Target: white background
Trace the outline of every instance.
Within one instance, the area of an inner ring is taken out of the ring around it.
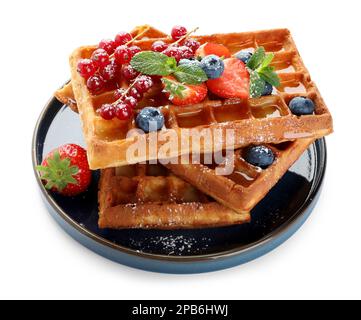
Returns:
[[[359,1],[226,1],[138,1],[16,1],[0,1],[0,64],[1,120],[0,124],[2,181],[0,185],[1,208],[0,231],[0,298],[92,298],[143,299],[190,298],[200,299],[215,298],[243,299],[256,298],[361,298],[361,212],[360,208],[361,190],[360,159],[361,105],[360,101],[361,85],[361,46],[360,35],[361,25]],[[304,60],[333,114],[336,132],[328,138],[328,171],[322,196],[311,217],[298,233],[278,249],[260,259],[232,269],[210,274],[182,276],[155,274],[131,269],[111,262],[85,249],[62,231],[43,207],[32,171],[30,152],[32,131],[38,116],[49,97],[69,77],[68,56],[74,48],[82,44],[92,44],[121,30],[130,30],[134,25],[149,23],[167,32],[174,24],[183,24],[190,28],[199,26],[202,33],[244,31],[282,27],[291,29]]]

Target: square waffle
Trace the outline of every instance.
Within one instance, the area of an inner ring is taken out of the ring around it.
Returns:
[[[319,138],[332,132],[332,118],[318,90],[304,65],[289,31],[285,29],[243,33],[220,34],[194,37],[201,43],[213,42],[225,45],[233,54],[243,49],[254,50],[262,45],[269,52],[275,52],[273,64],[277,71],[281,80],[281,85],[271,96],[241,101],[233,99],[219,100],[210,97],[200,104],[183,107],[173,106],[163,99],[160,86],[156,87],[146,98],[140,106],[150,105],[160,107],[166,119],[164,128],[157,133],[157,152],[135,155],[131,158],[127,157],[127,150],[136,141],[136,137],[126,138],[128,131],[136,127],[135,122],[122,121],[115,119],[108,121],[97,115],[96,111],[103,103],[110,102],[113,95],[111,91],[97,96],[92,96],[87,89],[85,81],[77,72],[77,64],[80,59],[89,57],[96,47],[82,47],[74,51],[70,58],[72,78],[72,86],[82,122],[83,130],[88,149],[88,157],[91,169],[114,167],[155,159],[163,159],[191,153],[195,149],[200,152],[211,152],[226,148],[226,142],[222,138],[216,150],[202,140],[192,145],[193,149],[187,144],[178,143],[178,147],[168,151],[162,147],[165,143],[168,132],[173,129],[179,138],[182,130],[195,131],[199,132],[203,129],[209,129],[212,134],[218,129],[224,138],[228,129],[234,130],[236,148],[243,147],[252,143],[278,143],[299,138]],[[296,96],[307,96],[315,102],[315,115],[296,116],[291,113],[288,107],[289,101]],[[148,51],[155,39],[143,39],[133,43]],[[170,42],[170,38],[164,38],[164,42]]]
[[[272,165],[265,169],[253,166],[244,159],[245,152],[247,152],[247,148],[242,148],[235,151],[230,158],[226,159],[218,165],[214,164],[205,165],[204,163],[178,164],[166,164],[165,166],[176,175],[188,182],[201,191],[215,199],[220,203],[232,209],[241,214],[249,212],[256,206],[287,171],[299,158],[315,140],[313,139],[297,139],[299,140],[285,142],[280,144],[270,144],[265,146],[270,148],[275,156],[275,160]],[[223,176],[216,173],[216,168],[223,168],[229,160],[234,162],[234,170],[228,175]]]
[[[173,175],[162,165],[138,164],[114,168],[102,169],[99,187],[99,227],[112,229],[135,228],[172,229],[214,227],[245,223],[250,221],[250,213],[238,213],[218,203],[204,194],[188,183]]]

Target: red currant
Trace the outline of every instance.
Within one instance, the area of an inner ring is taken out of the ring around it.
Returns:
[[[99,72],[102,77],[105,81],[110,81],[114,80],[118,76],[120,72],[120,68],[118,64],[113,60],[110,63],[103,68],[99,70]]]
[[[189,47],[185,46],[181,46],[182,47],[179,47],[180,52],[181,50],[181,59],[189,59],[193,57],[194,56],[193,52]]]
[[[137,101],[134,97],[130,96],[129,96],[125,98],[123,102],[124,104],[133,109],[137,106]]]
[[[121,89],[117,89],[114,93],[114,98],[115,100],[119,100],[124,94],[126,90],[123,88],[119,88]]]
[[[153,43],[151,47],[152,51],[158,52],[162,52],[168,48],[168,46],[164,41],[158,40]]]
[[[113,54],[114,50],[115,50],[116,46],[114,41],[110,39],[105,39],[101,40],[98,46],[100,48],[105,50],[109,55]]]
[[[103,49],[98,49],[94,51],[91,57],[91,58],[96,64],[100,68],[102,68],[109,64],[109,56],[107,52]]]
[[[132,35],[129,33],[125,32],[121,32],[117,34],[115,38],[115,42],[116,46],[124,45],[125,44],[133,39]]]
[[[176,26],[172,28],[171,35],[174,40],[179,40],[179,39],[187,34],[187,29],[185,27],[181,26]]]
[[[135,79],[134,88],[136,88],[139,93],[144,93],[148,91],[153,85],[153,81],[150,76],[142,75],[136,81]]]
[[[143,94],[139,92],[136,88],[132,87],[129,92],[129,96],[132,96],[133,97],[138,101],[142,100],[143,96]]]
[[[134,69],[131,65],[127,65],[123,67],[122,73],[124,78],[129,81],[134,80],[139,74],[139,72]]]
[[[196,40],[192,38],[188,38],[190,39],[187,39],[184,43],[185,46],[190,48],[191,49],[194,54],[199,47],[200,47],[200,43]]]
[[[167,49],[163,51],[163,55],[164,54],[170,57],[174,57],[178,63],[181,58],[182,58],[182,52],[179,48],[172,46],[173,47],[168,47]]]
[[[115,108],[114,105],[110,104],[105,104],[101,106],[101,107],[98,111],[99,115],[104,119],[107,120],[111,120],[116,116],[115,112]]]
[[[132,57],[132,54],[130,50],[127,46],[123,45],[119,46],[115,49],[114,57],[115,55],[115,60],[120,64],[122,64],[129,63]]]
[[[138,53],[142,51],[140,47],[134,45],[134,46],[129,47],[130,52],[131,50],[132,56],[133,56]]]
[[[96,94],[100,92],[104,87],[105,84],[104,81],[101,76],[97,75],[92,75],[94,76],[89,77],[87,81],[87,87],[92,94]]]
[[[131,118],[133,114],[133,110],[128,106],[122,103],[120,103],[116,105],[115,110],[116,117],[120,120],[127,120]]]
[[[80,60],[77,66],[77,70],[82,77],[87,79],[88,78],[93,75],[94,75],[97,69],[97,67],[95,63],[90,59],[83,59],[81,60]]]

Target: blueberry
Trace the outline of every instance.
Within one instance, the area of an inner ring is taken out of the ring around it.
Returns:
[[[249,163],[260,168],[265,169],[271,165],[274,161],[275,157],[271,149],[265,146],[255,146],[248,149],[246,154],[245,156],[245,160]]]
[[[272,94],[273,90],[273,86],[267,82],[266,83],[265,88],[263,92],[262,96],[268,96]]]
[[[197,67],[201,67],[201,65],[200,61],[196,60],[185,59],[181,59],[179,62],[179,65],[185,65],[189,64],[199,66]]]
[[[139,113],[136,118],[136,122],[137,126],[145,132],[156,131],[160,130],[163,127],[164,123],[164,117],[162,113],[159,109],[152,107],[144,107]]]
[[[237,59],[241,60],[242,61],[246,64],[247,64],[250,59],[251,58],[253,54],[251,52],[247,51],[241,51],[239,52],[235,55]]]
[[[298,115],[309,115],[314,113],[315,107],[314,103],[311,99],[304,97],[295,97],[290,101],[289,106],[290,109],[293,114]]]
[[[204,57],[201,62],[201,67],[204,71],[209,79],[214,79],[218,78],[223,74],[224,70],[224,64],[223,60],[219,57],[215,55],[209,55],[205,57]]]

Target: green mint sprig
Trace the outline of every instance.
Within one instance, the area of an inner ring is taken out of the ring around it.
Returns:
[[[177,66],[177,63],[174,57],[169,57],[161,53],[149,51],[144,51],[135,55],[132,59],[130,63],[133,68],[142,74],[163,76],[174,75],[178,81],[183,83],[192,85],[199,84],[208,80],[208,78],[204,71],[198,66],[194,64],[185,65],[181,65]]]
[[[266,54],[264,47],[259,47],[255,52],[247,63],[247,67],[249,71],[250,75],[250,94],[252,98],[256,98],[261,97],[265,87],[266,82],[270,84],[275,87],[280,87],[280,80],[276,72],[274,67],[270,66],[271,63],[274,58],[274,53]]]
[[[164,90],[170,94],[169,98],[172,99],[177,96],[177,97],[182,98],[184,97],[184,93],[183,93],[187,88],[182,84],[178,82],[172,81],[166,78],[162,78],[162,81],[164,85]]]

